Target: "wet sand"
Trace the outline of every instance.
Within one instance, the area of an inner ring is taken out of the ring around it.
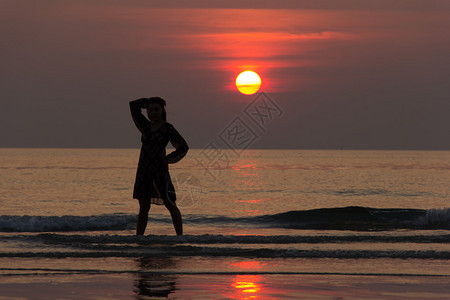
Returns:
[[[4,277],[0,287],[0,299],[105,299],[158,298],[163,297],[185,299],[295,299],[301,298],[310,299],[450,299],[449,276],[391,276],[305,275],[301,274],[267,275],[246,273],[227,275],[205,274],[180,274],[140,273],[138,274],[86,275],[30,276],[23,277],[17,276]]]

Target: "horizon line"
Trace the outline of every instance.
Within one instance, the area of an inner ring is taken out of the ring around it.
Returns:
[[[389,148],[384,148],[243,148],[239,149],[221,148],[216,148],[219,150],[225,150],[230,151],[239,150],[242,152],[249,150],[290,150],[313,151],[450,151],[450,149],[437,149],[415,148]],[[140,147],[80,147],[44,146],[0,146],[0,149],[63,149],[96,150],[136,150],[140,150]],[[208,148],[191,148],[190,146],[189,150],[203,150]],[[169,147],[165,149],[169,150],[173,149],[175,148]]]

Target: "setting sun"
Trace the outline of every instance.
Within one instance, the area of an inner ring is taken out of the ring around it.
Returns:
[[[249,95],[256,93],[259,89],[261,85],[261,79],[258,74],[252,71],[244,71],[239,74],[236,79],[236,86],[237,88],[242,94]]]

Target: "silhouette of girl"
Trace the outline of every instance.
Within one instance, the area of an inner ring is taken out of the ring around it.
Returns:
[[[141,138],[142,144],[136,176],[133,193],[133,198],[138,200],[140,206],[136,232],[137,235],[143,235],[147,225],[149,212],[151,204],[164,205],[170,212],[177,236],[183,234],[181,213],[176,205],[176,194],[170,176],[168,168],[168,164],[176,163],[184,157],[189,149],[187,143],[174,127],[166,121],[165,100],[158,97],[143,98],[129,102],[132,117],[137,127],[142,134]],[[169,141],[177,149],[166,156],[165,148]],[[148,120],[142,113],[141,109],[147,109]]]

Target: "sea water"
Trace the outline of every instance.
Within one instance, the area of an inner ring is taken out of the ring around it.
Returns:
[[[177,202],[183,216],[185,236],[175,236],[170,216],[164,206],[152,205],[146,236],[135,237],[137,201],[131,198],[139,153],[138,149],[6,149],[0,149],[0,275],[4,284],[0,286],[0,293],[5,285],[19,283],[30,284],[37,278],[56,281],[79,276],[126,275],[134,280],[125,295],[193,295],[183,280],[193,275],[215,284],[213,278],[229,278],[233,292],[223,288],[221,296],[231,298],[257,297],[272,289],[282,276],[321,276],[345,278],[374,276],[378,278],[428,278],[437,276],[445,283],[450,277],[450,204],[450,151],[352,151],[246,150],[238,153],[227,149],[208,154],[204,149],[192,149],[181,162],[170,166],[170,172],[177,194]],[[300,293],[295,284],[277,293]],[[254,289],[240,288],[242,282],[258,287]]]

